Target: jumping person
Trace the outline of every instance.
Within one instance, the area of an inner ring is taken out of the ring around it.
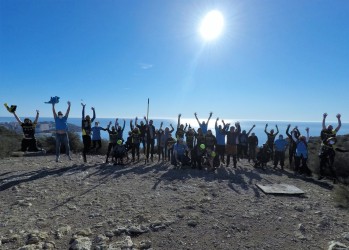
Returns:
[[[327,128],[325,124],[326,117],[329,115],[326,113],[323,114],[322,126],[322,130],[320,136],[321,136],[321,140],[324,141],[328,139],[330,137],[335,137],[338,131],[340,130],[341,126],[341,115],[339,114],[336,115],[336,117],[338,120],[338,126],[333,131],[333,127],[332,125],[328,125]]]
[[[216,152],[220,160],[224,165],[225,163],[225,161],[224,157],[225,153],[225,144],[226,134],[229,128],[229,125],[231,124],[225,124],[223,119],[222,121],[223,125],[223,128],[222,125],[217,125],[219,118],[217,117],[215,124],[215,130],[217,143],[216,148]]]
[[[39,110],[36,110],[36,117],[33,123],[29,118],[25,118],[23,123],[17,115],[15,110],[11,112],[14,116],[22,128],[23,132],[23,138],[21,144],[21,151],[26,152],[24,151],[29,151],[36,152],[40,150],[37,147],[37,142],[35,136],[35,129],[38,121],[39,115]]]
[[[140,125],[138,125],[138,117],[136,117],[135,120],[135,126],[139,128],[140,134],[140,138],[143,148],[143,152],[145,156],[146,152],[146,137],[145,139],[146,135],[145,136],[146,132],[146,126],[142,120],[140,123]]]
[[[117,130],[116,132],[115,126],[112,126],[110,131],[110,127],[112,123],[111,121],[110,121],[107,127],[107,131],[109,134],[109,142],[107,152],[106,159],[105,163],[108,163],[110,152],[112,151],[113,147],[115,147],[117,143],[118,139]]]
[[[284,169],[285,151],[286,151],[288,144],[288,143],[283,137],[283,135],[279,135],[279,137],[274,143],[275,148],[274,163],[274,169],[276,169],[279,162],[282,170]]]
[[[248,138],[251,132],[255,126],[254,124],[246,134],[246,130],[243,130],[241,134],[239,136],[238,153],[238,157],[242,159],[246,157],[247,159],[248,147]]]
[[[85,108],[86,104],[81,103],[82,107],[82,126],[81,124],[82,132],[82,138],[84,147],[83,148],[83,160],[86,164],[87,160],[86,156],[89,151],[91,147],[91,132],[92,130],[91,125],[94,121],[96,116],[94,107],[91,108],[93,112],[93,115],[92,120],[89,115],[86,115],[85,117]]]
[[[254,134],[256,133],[252,133],[251,136],[248,137],[248,152],[249,150],[248,159],[248,161],[249,163],[252,158],[253,163],[254,162],[256,161],[256,150],[258,146],[258,137]]]
[[[228,167],[230,162],[230,158],[232,155],[233,159],[233,164],[235,169],[237,166],[237,144],[238,138],[241,132],[241,128],[239,122],[236,122],[235,124],[235,128],[234,126],[231,126],[229,131],[227,132],[226,133],[227,137],[226,148],[227,158],[227,162],[226,166]]]
[[[60,157],[60,150],[61,144],[64,144],[67,156],[68,156],[69,160],[71,160],[68,133],[67,134],[68,128],[67,121],[69,114],[71,105],[71,101],[67,101],[68,107],[64,117],[62,112],[60,111],[56,114],[55,107],[55,102],[52,103],[52,109],[55,122],[56,148],[56,162],[58,162]]]
[[[333,182],[336,183],[337,179],[337,177],[335,169],[333,165],[334,163],[336,151],[339,152],[349,152],[349,150],[347,150],[336,147],[337,139],[336,137],[329,137],[328,139],[322,142],[319,156],[320,160],[320,176],[319,174],[318,180],[320,180],[324,178],[324,171],[326,167],[329,167],[331,173],[333,178]]]
[[[298,139],[296,138],[295,134],[292,135],[292,139],[297,143],[295,158],[295,172],[301,174],[306,174],[307,176],[311,176],[311,170],[307,167],[308,151],[309,132],[309,128],[306,128],[306,131],[307,135],[305,136],[300,135]]]
[[[297,145],[296,143],[292,138],[293,133],[297,139],[299,138],[300,134],[299,129],[298,131],[297,125],[289,134],[289,130],[291,125],[290,124],[287,126],[286,133],[287,137],[288,135],[289,141],[289,163],[290,167],[295,156],[296,149]]]
[[[92,134],[92,148],[90,149],[96,149],[96,152],[100,151],[99,150],[102,146],[101,140],[101,136],[100,132],[101,130],[106,131],[107,129],[99,126],[99,122],[95,122],[95,126],[91,128]],[[96,145],[96,144],[98,144],[97,148]]]
[[[146,137],[147,145],[146,162],[150,161],[149,160],[149,155],[152,162],[153,162],[154,147],[155,141],[155,136],[156,136],[155,132],[155,128],[153,124],[153,120],[150,120],[148,121],[147,117],[144,117],[144,118],[146,122]]]
[[[208,128],[208,124],[211,118],[213,113],[211,112],[210,111],[209,117],[206,123],[205,122],[204,120],[202,123],[201,123],[198,118],[197,115],[196,111],[194,114],[194,115],[198,123],[200,128],[201,128],[203,135],[206,135],[207,133]]]
[[[183,124],[180,124],[181,113],[180,115],[179,113],[178,117],[177,130],[175,135],[178,141],[179,137],[180,138],[184,139],[184,136],[186,132],[187,125],[187,123],[185,127]]]
[[[271,129],[270,132],[267,132],[267,130],[268,124],[265,125],[265,129],[264,131],[267,135],[267,143],[271,152],[271,159],[273,159],[274,153],[274,143],[275,139],[279,132],[278,126],[276,124],[276,128],[277,132],[275,133],[274,134],[274,129]]]

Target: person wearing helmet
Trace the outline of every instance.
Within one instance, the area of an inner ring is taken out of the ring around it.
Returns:
[[[82,138],[84,147],[83,148],[83,160],[86,164],[87,160],[86,156],[89,151],[91,147],[91,132],[92,130],[91,125],[94,121],[96,116],[95,115],[95,111],[94,107],[91,108],[93,112],[93,118],[91,119],[89,115],[86,115],[85,117],[85,108],[86,104],[81,103],[82,107],[82,126],[81,124],[82,132]]]

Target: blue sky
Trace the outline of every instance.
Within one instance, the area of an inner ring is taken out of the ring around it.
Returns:
[[[214,112],[214,116],[229,119],[320,121],[324,112],[329,113],[328,120],[335,120],[336,113],[341,113],[344,121],[349,122],[349,1],[343,0],[260,0],[238,1],[188,0],[110,1],[70,0],[38,0],[32,1],[0,0],[0,102],[19,105],[17,113],[21,116],[34,116],[36,108],[40,110],[42,116],[51,116],[51,107],[43,102],[56,95],[62,98],[56,109],[65,110],[67,100],[72,102],[71,117],[80,117],[82,100],[88,107],[95,106],[98,117],[140,117],[146,114],[147,98],[150,98],[150,117],[175,117],[181,112],[183,117],[192,118],[195,111],[201,119],[207,118],[210,111]],[[225,23],[223,34],[212,42],[204,41],[198,32],[200,22],[207,12],[214,9],[222,11]],[[0,108],[0,116],[10,116],[4,108]]]

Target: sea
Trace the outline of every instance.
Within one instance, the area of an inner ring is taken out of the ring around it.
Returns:
[[[235,124],[235,122],[239,121],[242,129],[248,132],[253,125],[255,126],[251,133],[254,132],[258,138],[260,146],[267,141],[267,137],[264,131],[266,123],[268,126],[267,131],[274,129],[276,133],[276,125],[278,125],[279,131],[279,135],[286,137],[286,131],[288,124],[291,124],[291,129],[297,125],[301,133],[302,134],[306,135],[305,129],[308,127],[310,131],[310,136],[319,136],[322,128],[322,121],[316,122],[285,121],[263,121],[224,119],[225,123]],[[174,135],[177,125],[177,118],[167,118],[165,119],[152,119],[155,128],[160,128],[161,121],[163,124],[163,128],[170,127],[170,123],[175,128]],[[118,118],[120,126],[123,126],[123,119],[125,122],[124,139],[126,139],[128,131],[130,131],[130,118]],[[199,127],[199,126],[195,118],[181,118],[181,124],[187,124],[196,129]],[[102,118],[94,120],[100,122],[100,126],[105,128],[109,124],[110,120],[114,126],[115,122],[115,118]],[[342,123],[341,129],[336,135],[342,135],[349,134],[349,123]],[[68,123],[75,124],[73,125],[81,126],[81,118],[68,118]],[[14,122],[16,121],[14,117],[0,117],[0,123],[10,122]],[[208,128],[212,130],[213,134],[215,134],[215,119],[211,119]],[[51,117],[40,117],[38,122],[53,121],[55,120]],[[101,135],[103,139],[108,139],[108,133],[104,131],[101,131]],[[338,125],[337,122],[326,122],[326,125],[332,124],[335,129]],[[222,125],[221,120],[219,120],[217,125]],[[200,119],[200,122],[205,121]],[[140,123],[141,119],[137,121]],[[33,116],[31,119],[34,120]]]

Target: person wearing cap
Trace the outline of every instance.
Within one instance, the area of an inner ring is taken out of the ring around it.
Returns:
[[[185,165],[189,164],[189,161],[187,155],[188,151],[188,147],[187,146],[184,142],[183,138],[179,138],[176,144],[174,144],[173,149],[173,159],[172,164],[176,166],[179,165]]]
[[[92,122],[94,122],[96,116],[94,107],[91,108],[93,112],[93,115],[92,120],[89,115],[86,115],[85,117],[85,108],[86,104],[81,103],[82,107],[82,126],[81,124],[82,132],[82,139],[84,147],[83,148],[83,159],[86,164],[87,160],[86,156],[89,151],[91,147],[91,133],[92,129],[91,126]]]
[[[284,169],[285,151],[286,151],[288,144],[287,139],[286,141],[283,137],[283,135],[279,135],[279,137],[274,143],[275,152],[274,159],[274,169],[276,169],[279,162],[282,170]]]
[[[36,152],[40,150],[37,147],[37,142],[35,136],[35,129],[38,121],[39,115],[39,110],[36,110],[36,117],[33,123],[29,118],[25,118],[23,122],[19,118],[16,113],[16,110],[12,110],[12,112],[17,121],[22,128],[23,132],[23,138],[21,144],[21,151],[26,152],[24,151],[29,151]]]
[[[64,117],[62,111],[58,111],[58,113],[56,113],[55,106],[55,102],[52,103],[52,109],[55,122],[55,126],[56,144],[56,162],[58,162],[60,157],[60,148],[62,143],[65,147],[67,157],[68,156],[69,160],[71,160],[68,133],[68,128],[67,121],[69,114],[71,105],[71,101],[67,101],[68,107]]]

